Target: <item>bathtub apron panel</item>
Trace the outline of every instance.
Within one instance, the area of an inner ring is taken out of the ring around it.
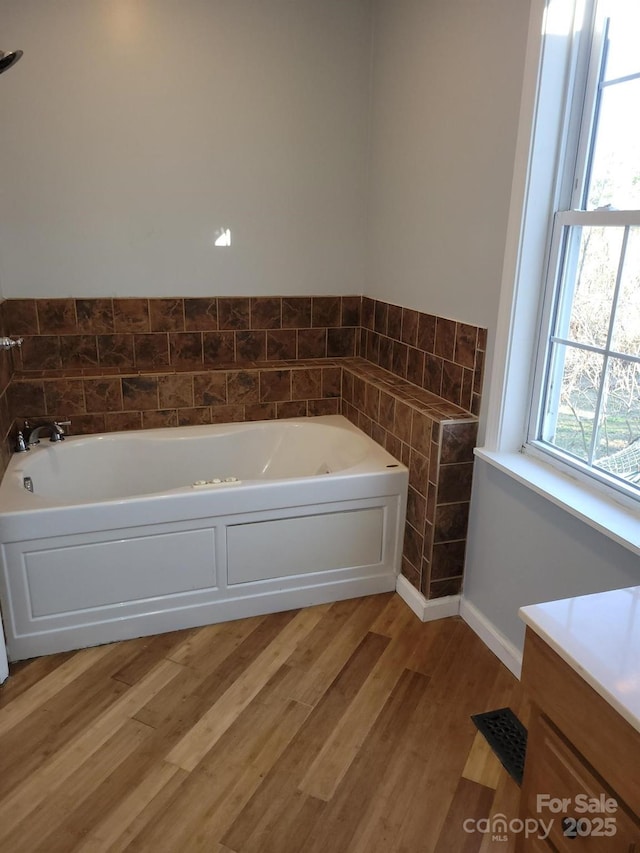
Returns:
[[[9,471],[0,489],[0,533],[2,553],[0,588],[9,658],[15,660],[123,639],[393,590],[400,564],[408,477],[407,469],[341,417],[312,418],[335,430],[345,430],[348,441],[340,442],[340,433],[330,436],[343,455],[344,468],[336,471],[327,445],[321,448],[325,466],[317,466],[310,450],[306,463],[323,474],[216,484],[96,503],[44,505],[36,491],[33,509],[8,512],[10,491],[25,471]],[[281,453],[288,436],[269,436],[270,445],[278,450],[280,469],[293,470]],[[61,453],[43,458],[50,470],[65,467]],[[167,433],[189,437],[188,430],[153,430],[167,441]],[[359,461],[351,466],[343,450],[348,444]],[[30,497],[19,493],[16,500],[21,507]]]

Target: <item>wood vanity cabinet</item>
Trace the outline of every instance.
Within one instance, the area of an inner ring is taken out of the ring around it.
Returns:
[[[531,628],[527,628],[522,675],[522,686],[531,708],[524,777],[520,802],[520,819],[553,820],[551,832],[545,841],[519,833],[515,845],[516,853],[538,853],[542,851],[611,853],[640,853],[640,733],[633,727],[544,641]]]

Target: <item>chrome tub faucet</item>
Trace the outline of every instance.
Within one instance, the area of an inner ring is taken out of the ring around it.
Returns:
[[[72,421],[55,422],[57,421],[47,422],[43,423],[31,428],[27,420],[25,421],[23,430],[19,430],[16,437],[15,452],[25,452],[29,450],[32,445],[36,445],[40,443],[40,437],[42,433],[48,432],[50,436],[50,442],[56,442],[64,440],[64,431],[63,426],[69,426]]]

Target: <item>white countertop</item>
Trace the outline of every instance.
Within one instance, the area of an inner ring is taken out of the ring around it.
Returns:
[[[539,636],[600,695],[616,709],[636,730],[640,732],[640,586],[531,605],[520,609],[520,617]]]

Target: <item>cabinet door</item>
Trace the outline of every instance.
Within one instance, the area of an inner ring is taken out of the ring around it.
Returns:
[[[571,853],[576,850],[582,853],[631,853],[640,842],[640,828],[614,794],[543,715],[534,713],[529,732],[525,773],[522,795],[522,813],[532,816],[551,826],[549,840],[560,853]]]

